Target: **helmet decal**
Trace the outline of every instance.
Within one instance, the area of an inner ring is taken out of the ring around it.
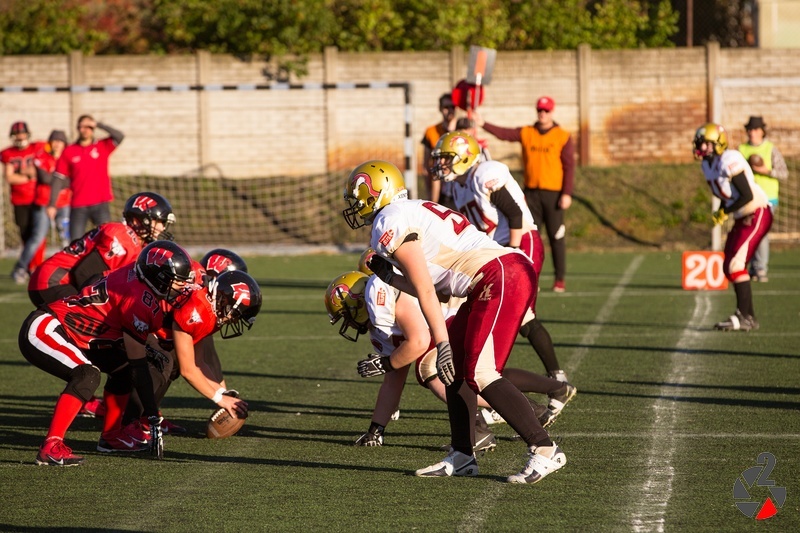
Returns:
[[[375,190],[372,183],[372,178],[369,174],[365,173],[360,173],[352,178],[351,186],[354,193],[356,191],[363,185],[366,186],[368,190],[369,195],[376,199],[380,195],[379,191]]]
[[[250,289],[248,285],[244,282],[240,282],[231,285],[236,305],[250,305]]]
[[[172,251],[165,248],[153,247],[148,252],[146,260],[146,265],[162,266],[170,260],[172,259],[173,253]]]
[[[155,207],[158,203],[154,199],[144,195],[142,195],[137,197],[133,202],[132,207],[139,210],[143,211],[147,211],[147,209]]]
[[[463,136],[455,135],[450,138],[449,146],[453,151],[461,156],[465,156],[460,158],[465,159],[470,156],[477,155],[470,152],[470,144],[468,140]]]
[[[222,272],[226,270],[233,262],[230,258],[217,254],[212,254],[208,259],[205,265],[203,265],[206,270],[211,270],[217,272]]]

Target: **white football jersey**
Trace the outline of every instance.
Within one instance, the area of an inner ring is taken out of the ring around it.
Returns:
[[[468,172],[466,182],[462,185],[456,181],[453,182],[453,196],[456,207],[467,216],[471,223],[491,237],[497,242],[505,246],[510,240],[509,219],[490,201],[490,195],[499,189],[505,187],[522,211],[523,215],[523,230],[533,230],[537,229],[530,211],[526,203],[523,192],[505,164],[497,161],[487,161],[477,165]]]
[[[366,283],[365,296],[371,325],[370,330],[370,338],[373,345],[381,355],[388,356],[405,340],[403,332],[396,324],[396,303],[400,295],[400,291],[382,281],[373,274]],[[442,304],[442,311],[445,319],[455,315],[464,299],[460,298],[452,298],[447,302]],[[419,306],[418,300],[406,293],[403,297],[412,299],[418,310]],[[420,318],[422,313],[420,308]]]
[[[393,202],[379,211],[374,219],[371,237],[371,246],[377,253],[397,266],[392,254],[413,234],[420,242],[434,286],[439,293],[451,296],[466,297],[473,282],[473,278],[481,267],[493,259],[516,251],[501,246],[473,226],[462,214],[430,201],[401,199]]]
[[[768,204],[768,199],[762,188],[755,183],[753,172],[743,155],[738,150],[725,150],[722,155],[711,160],[704,159],[701,166],[703,173],[714,195],[722,201],[723,206],[727,207],[734,203],[740,196],[739,191],[731,185],[731,178],[739,173],[744,172],[753,194],[753,199],[733,214],[735,220],[751,214],[757,209],[764,207]]]

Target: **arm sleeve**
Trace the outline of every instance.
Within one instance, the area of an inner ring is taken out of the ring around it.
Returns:
[[[56,172],[53,173],[53,177],[51,185],[51,193],[49,202],[48,206],[55,207],[57,202],[60,192],[68,187],[68,183],[66,177]]]
[[[753,199],[753,193],[751,188],[743,171],[738,174],[734,175],[731,179],[731,183],[740,193],[739,198],[732,204],[724,208],[723,211],[727,213],[735,212],[748,203]]]
[[[774,146],[773,146],[771,154],[772,169],[770,172],[770,177],[785,181],[788,177],[788,167],[780,151]]]
[[[37,176],[37,180],[40,184],[47,185],[51,185],[53,180],[53,174],[42,168],[37,166],[36,168]]]
[[[505,187],[502,187],[491,193],[490,201],[509,219],[509,229],[521,229],[523,225],[523,215],[522,210]]]
[[[124,134],[120,131],[108,125],[98,122],[97,125],[98,128],[106,131],[114,142],[115,145],[119,145],[124,138]]]
[[[519,142],[521,139],[521,128],[505,128],[485,122],[483,126],[483,129],[501,140]]]
[[[71,275],[75,286],[81,288],[95,281],[102,276],[104,272],[109,268],[103,259],[100,251],[95,248],[78,262],[72,270]]]
[[[572,196],[574,187],[575,169],[575,146],[571,135],[562,149],[560,158],[563,170],[562,194]]]

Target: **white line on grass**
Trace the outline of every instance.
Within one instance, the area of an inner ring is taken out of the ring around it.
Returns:
[[[682,333],[670,358],[670,371],[664,382],[670,384],[661,387],[659,397],[653,405],[655,417],[649,436],[651,443],[644,472],[649,473],[642,486],[638,487],[639,493],[632,505],[631,527],[635,532],[646,531],[664,532],[665,514],[671,497],[675,472],[673,461],[681,437],[673,431],[677,427],[680,404],[676,401],[674,384],[683,384],[695,370],[696,357],[684,351],[693,346],[702,334],[691,325],[705,323],[712,306],[708,293],[700,292],[695,295],[695,306],[691,318]]]
[[[582,360],[588,352],[590,346],[594,344],[605,324],[611,316],[631,279],[642,263],[644,256],[640,255],[634,258],[608,297],[605,303],[598,313],[594,320],[592,325],[588,327],[581,339],[580,343],[582,347],[575,350],[565,369],[568,376],[574,374],[577,370]]]

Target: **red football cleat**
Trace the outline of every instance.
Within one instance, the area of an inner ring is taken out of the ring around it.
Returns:
[[[62,438],[58,437],[49,437],[42,445],[37,456],[36,461],[36,465],[55,466],[74,466],[82,464],[85,458],[73,454],[71,449],[65,445]]]
[[[105,416],[106,412],[106,407],[102,398],[93,397],[93,398],[86,402],[79,412],[77,416],[91,418],[101,418]]]
[[[186,434],[187,432],[186,428],[173,423],[167,419],[163,419],[161,426],[162,432],[165,434],[172,434],[170,435],[179,434]]]
[[[134,452],[143,451],[149,449],[148,443],[142,443],[135,440],[122,429],[108,431],[102,434],[98,442],[97,447],[98,451],[110,453],[117,452]]]

